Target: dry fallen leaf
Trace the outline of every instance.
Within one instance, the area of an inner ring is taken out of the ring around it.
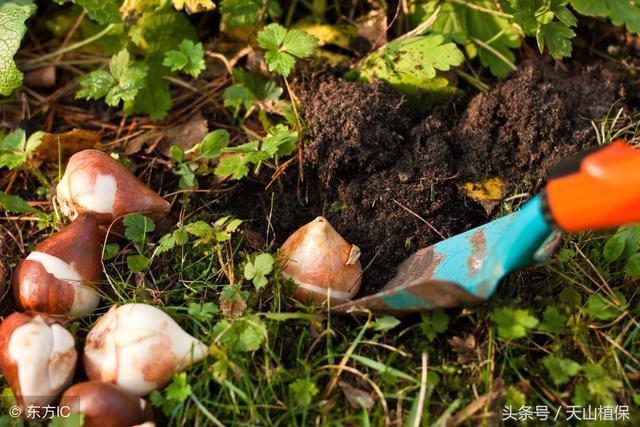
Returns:
[[[170,156],[170,148],[174,145],[178,145],[187,151],[200,142],[208,133],[208,122],[198,110],[187,122],[169,127],[159,127],[131,139],[127,144],[125,151],[125,155],[132,155],[144,149],[147,154],[156,151],[166,156]]]
[[[102,133],[83,129],[74,129],[60,134],[45,133],[41,140],[40,144],[35,151],[35,155],[42,160],[53,162],[57,162],[60,154],[63,165],[69,157],[77,152],[87,149],[101,149],[100,140]]]
[[[484,208],[488,216],[505,196],[507,189],[506,183],[499,178],[495,177],[476,183],[466,183],[460,188],[465,192],[467,196],[476,201]]]
[[[341,389],[349,402],[354,409],[364,409],[369,410],[375,405],[375,400],[372,395],[368,392],[354,387],[343,381],[339,381],[338,385]]]
[[[383,9],[373,10],[368,14],[360,18],[356,22],[357,32],[359,36],[367,40],[371,44],[370,51],[374,51],[387,43],[387,15]]]

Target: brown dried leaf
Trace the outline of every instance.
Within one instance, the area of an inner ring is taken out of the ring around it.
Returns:
[[[370,51],[376,50],[387,43],[387,29],[388,25],[386,12],[382,9],[377,10],[373,10],[368,14],[360,18],[356,21],[356,25],[358,36],[367,40],[371,45]]]
[[[59,134],[47,133],[41,138],[41,143],[34,152],[35,156],[45,161],[57,162],[59,153],[63,164],[65,163],[68,158],[77,152],[87,149],[101,149],[100,139],[103,133],[82,129],[75,129]]]
[[[354,409],[363,409],[369,410],[375,405],[375,400],[373,396],[369,392],[354,387],[343,381],[339,381],[338,385],[341,389],[349,402]]]

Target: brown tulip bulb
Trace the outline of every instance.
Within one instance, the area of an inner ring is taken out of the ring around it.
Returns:
[[[14,297],[19,305],[25,309],[53,314],[63,314],[82,315],[92,313],[99,304],[100,296],[96,288],[103,275],[101,260],[101,247],[102,237],[94,214],[82,214],[71,224],[42,242],[19,264],[14,273],[13,280]]]
[[[361,285],[362,268],[359,261],[360,251],[357,246],[350,244],[341,237],[330,224],[326,218],[319,216],[311,222],[302,227],[290,236],[282,246],[282,252],[286,258],[283,273],[287,277],[291,277],[298,286],[295,294],[296,298],[305,299],[310,298],[324,303],[330,294],[332,304],[348,301],[357,293]]]
[[[70,158],[63,176],[57,187],[57,195],[61,203],[61,208],[66,215],[73,219],[80,214],[86,212],[92,212],[96,214],[100,224],[109,224],[126,214],[135,213],[145,214],[157,222],[166,217],[170,210],[170,204],[149,188],[117,161],[101,151],[90,149],[78,152]]]
[[[84,413],[84,421],[81,427],[128,427],[154,420],[152,407],[143,399],[115,385],[99,381],[87,381],[75,385],[66,390],[61,398],[59,407],[70,413]]]
[[[4,320],[0,326],[0,368],[14,393],[18,404],[24,409],[32,405],[40,407],[51,403],[71,380],[75,371],[77,355],[73,336],[51,316],[38,313],[13,313]]]

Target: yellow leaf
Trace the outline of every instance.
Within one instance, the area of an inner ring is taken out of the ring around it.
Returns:
[[[302,30],[314,36],[318,39],[318,46],[323,46],[329,44],[335,45],[348,50],[351,41],[357,34],[357,29],[351,25],[331,25],[307,23],[298,23],[293,27]]]
[[[462,185],[462,189],[467,196],[481,204],[485,210],[487,214],[490,214],[500,201],[504,199],[507,189],[506,183],[499,178],[495,177],[476,183],[466,183]]]
[[[36,156],[46,161],[57,162],[59,155],[63,165],[69,157],[79,151],[87,149],[100,149],[101,146],[100,141],[101,133],[82,129],[75,129],[61,134],[46,133],[42,138],[41,142],[35,151]]]
[[[204,12],[212,10],[215,8],[215,4],[210,0],[172,0],[173,5],[176,10],[185,10],[188,14]]]

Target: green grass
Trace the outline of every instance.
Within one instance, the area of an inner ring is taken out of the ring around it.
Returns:
[[[229,240],[219,235],[195,235],[190,225],[200,221],[214,225],[225,213],[215,212],[195,192],[182,195],[184,210],[176,230],[189,230],[188,239],[161,254],[157,254],[159,236],[137,235],[132,243],[122,239],[113,259],[103,262],[108,275],[102,309],[93,316],[73,321],[69,327],[80,343],[99,315],[112,303],[145,302],[158,306],[173,317],[185,330],[211,346],[211,356],[174,377],[173,383],[150,396],[160,425],[218,426],[395,425],[492,425],[500,421],[505,404],[517,410],[524,405],[547,407],[553,419],[558,410],[563,414],[557,422],[532,422],[528,425],[565,425],[564,415],[571,406],[628,405],[632,418],[626,425],[639,425],[640,337],[638,281],[624,272],[625,260],[606,260],[605,247],[613,233],[590,233],[566,237],[554,258],[545,264],[511,274],[499,287],[496,295],[481,306],[428,313],[396,320],[389,317],[337,317],[320,307],[304,307],[290,298],[295,285],[283,278],[277,268],[268,277],[267,287],[257,288],[243,276],[244,264],[259,250],[249,248],[240,231],[228,232]],[[635,142],[637,123],[612,114],[596,127],[607,140],[622,135]],[[127,257],[140,253],[152,259],[149,267],[138,273],[128,271]],[[502,207],[505,212],[516,209],[523,199],[515,196]],[[16,253],[8,262],[13,268],[19,259]]]

